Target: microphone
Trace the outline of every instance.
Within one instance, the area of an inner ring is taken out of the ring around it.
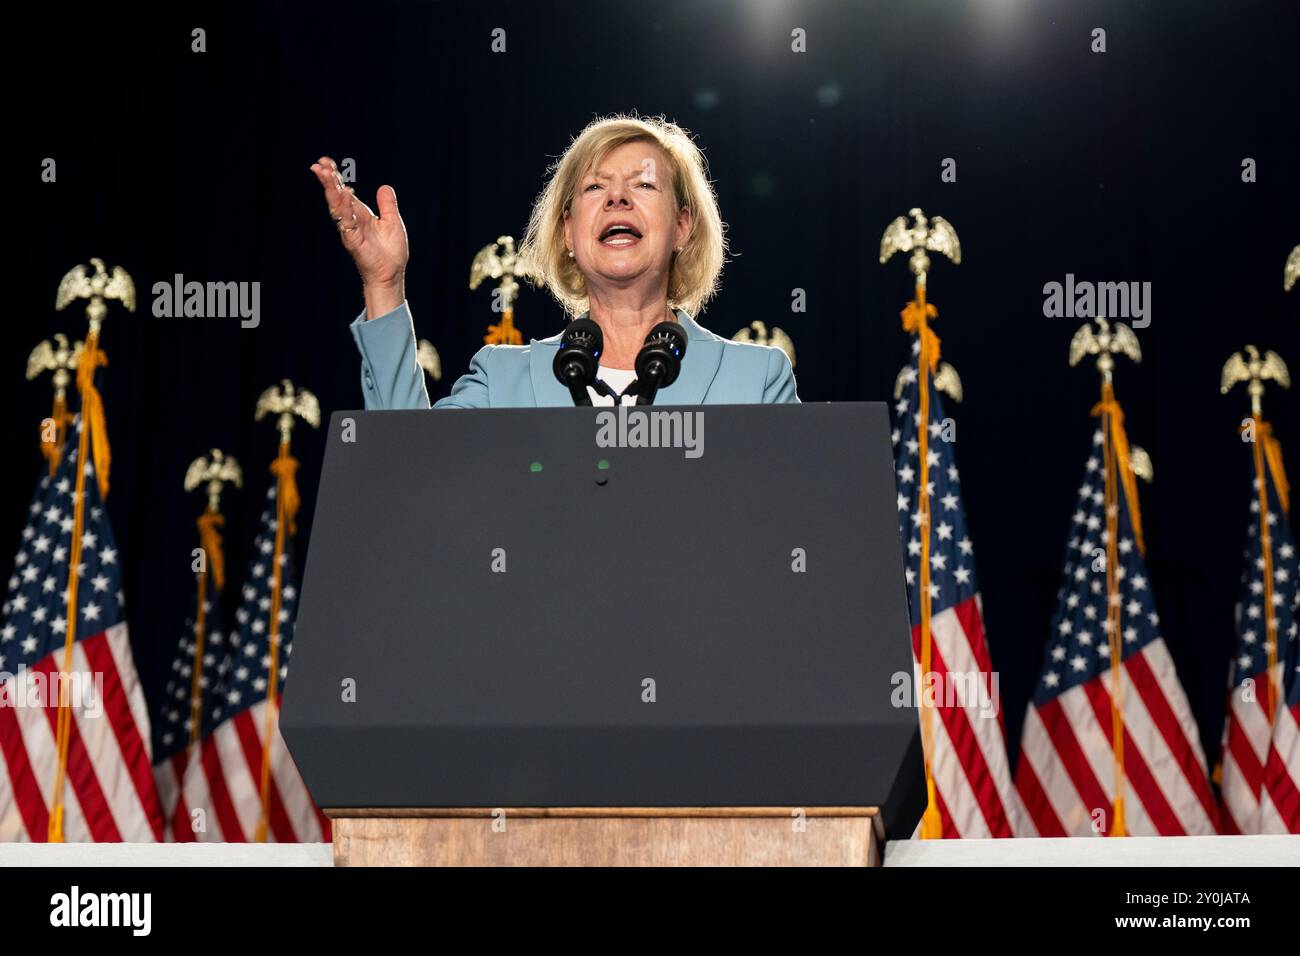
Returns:
[[[682,362],[687,346],[686,332],[678,322],[664,321],[655,326],[647,336],[645,343],[636,358],[634,367],[637,375],[637,405],[652,405],[658,389],[670,386],[679,376]]]
[[[596,383],[600,356],[603,350],[603,335],[598,325],[590,319],[582,318],[571,321],[562,334],[560,346],[553,363],[553,372],[560,383],[568,388],[576,406],[590,406],[592,402],[586,388]]]

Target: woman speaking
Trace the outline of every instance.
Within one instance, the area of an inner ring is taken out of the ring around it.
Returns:
[[[604,337],[596,376],[606,387],[588,389],[593,404],[613,405],[615,393],[628,403],[636,358],[652,329],[666,321],[679,323],[688,340],[677,378],[657,392],[663,405],[789,403],[799,401],[789,358],[778,348],[731,341],[704,329],[692,318],[716,291],[726,249],[723,224],[701,152],[684,129],[662,119],[618,116],[595,120],[584,129],[553,168],[548,183],[536,201],[520,251],[572,317],[593,320]],[[324,190],[330,214],[363,279],[365,310],[350,327],[362,357],[362,384],[366,409],[429,408],[403,285],[409,249],[394,190],[386,185],[377,190],[377,216],[343,184],[334,160],[324,156],[311,167]],[[572,405],[573,398],[551,369],[562,339],[560,334],[522,346],[487,345],[474,355],[469,370],[434,407],[484,408]]]

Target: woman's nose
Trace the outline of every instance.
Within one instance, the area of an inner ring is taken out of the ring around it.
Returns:
[[[606,209],[618,206],[628,206],[630,204],[627,198],[625,189],[620,185],[613,185],[607,193],[606,202]]]

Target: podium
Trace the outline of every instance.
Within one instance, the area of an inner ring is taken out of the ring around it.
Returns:
[[[881,866],[885,831],[877,808],[826,807],[809,809],[748,807],[600,808],[560,808],[333,811],[335,866],[796,866]]]
[[[888,416],[882,404],[644,408],[640,438],[630,409],[506,409],[335,413],[330,424],[280,728],[314,798],[333,822],[335,863],[341,865],[874,865],[886,840],[910,836],[923,808],[924,788],[914,695],[897,691],[913,674]]]

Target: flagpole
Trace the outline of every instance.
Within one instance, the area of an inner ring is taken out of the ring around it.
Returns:
[[[63,843],[64,788],[69,744],[70,703],[64,697],[65,675],[71,671],[76,629],[76,611],[84,517],[84,488],[86,452],[91,425],[83,418],[79,434],[74,497],[74,517],[70,544],[66,599],[64,650],[59,672],[58,711],[56,726],[56,768],[51,797],[51,808],[46,839],[51,843]],[[81,361],[89,364],[92,377],[97,350],[97,329],[92,325]],[[87,408],[87,395],[82,390],[82,412]],[[78,383],[83,383],[83,372],[78,369]]]
[[[1111,665],[1111,692],[1110,696],[1114,769],[1113,818],[1107,835],[1119,837],[1127,835],[1124,798],[1125,789],[1122,650],[1121,623],[1121,602],[1117,572],[1118,558],[1117,539],[1118,535],[1117,458],[1113,435],[1114,419],[1112,411],[1116,406],[1109,368],[1104,371],[1100,403],[1102,422],[1104,468],[1105,472],[1104,489],[1107,529],[1106,574],[1108,639]]]
[[[1272,545],[1268,517],[1269,513],[1264,458],[1261,445],[1267,425],[1256,408],[1251,417],[1256,427],[1253,455],[1259,503],[1259,529],[1262,559],[1264,564],[1263,575],[1266,648],[1268,659],[1267,700],[1267,718],[1271,728],[1276,717],[1275,711],[1279,693],[1277,685],[1277,621],[1273,603],[1273,572]]]
[[[65,275],[56,294],[56,311],[78,298],[89,298],[86,311],[89,330],[76,365],[77,385],[81,398],[81,427],[79,432],[74,497],[74,511],[69,553],[64,648],[58,679],[58,711],[56,723],[56,764],[47,831],[47,842],[64,843],[64,797],[71,732],[71,705],[64,692],[71,672],[77,620],[76,615],[84,520],[85,475],[88,449],[93,455],[95,473],[101,500],[107,497],[109,482],[110,453],[101,397],[94,384],[95,370],[108,362],[98,345],[100,329],[107,312],[104,298],[119,298],[132,313],[135,307],[135,290],[130,276],[118,266],[110,277],[101,260],[91,258],[97,273],[92,277],[87,275],[85,266],[76,266]]]
[[[305,389],[298,389],[286,378],[278,389],[273,386],[265,391],[258,402],[255,421],[270,413],[278,413],[279,451],[269,470],[276,476],[276,534],[274,543],[268,644],[269,654],[265,728],[260,771],[260,813],[255,832],[255,842],[266,842],[269,831],[271,752],[277,727],[280,647],[280,615],[282,595],[282,565],[286,534],[296,534],[295,520],[300,501],[296,480],[297,460],[290,455],[290,444],[295,415],[301,417],[314,427],[319,427],[319,405],[314,395]]]
[[[920,616],[920,681],[918,700],[927,800],[920,827],[921,839],[938,839],[943,837],[943,822],[939,807],[933,767],[934,750],[933,703],[928,692],[933,659],[932,606],[930,567],[931,531],[929,489],[929,440],[930,377],[938,366],[941,340],[929,327],[927,320],[938,317],[937,309],[926,301],[927,276],[930,263],[927,250],[945,254],[957,265],[961,260],[960,245],[954,228],[941,217],[928,218],[918,207],[908,211],[913,221],[910,227],[905,217],[897,217],[887,228],[882,238],[880,260],[883,265],[895,252],[910,252],[909,268],[916,278],[915,296],[900,313],[904,330],[917,335],[918,351],[919,426],[917,430],[919,447],[918,521],[921,541],[918,591]]]
[[[1114,394],[1112,375],[1117,354],[1124,354],[1136,362],[1141,362],[1141,352],[1135,335],[1127,326],[1097,317],[1098,332],[1094,335],[1091,323],[1087,323],[1076,332],[1070,344],[1069,364],[1074,367],[1085,355],[1097,355],[1096,367],[1101,376],[1100,399],[1090,413],[1099,418],[1102,437],[1106,528],[1105,574],[1106,578],[1108,644],[1111,680],[1109,689],[1114,777],[1112,815],[1107,836],[1123,837],[1128,835],[1125,810],[1126,776],[1124,756],[1125,732],[1123,709],[1123,644],[1118,542],[1120,489],[1122,485],[1138,552],[1145,553],[1135,475],[1135,459],[1146,461],[1145,451],[1129,445],[1123,423],[1123,411]]]
[[[933,769],[934,740],[933,721],[933,703],[925,688],[932,670],[933,647],[930,563],[931,533],[929,483],[929,378],[938,359],[938,340],[927,324],[928,313],[938,314],[936,309],[926,303],[924,283],[918,282],[914,299],[903,312],[904,326],[915,329],[919,342],[918,375],[920,425],[917,430],[919,445],[919,466],[918,509],[921,544],[919,595],[921,619],[921,729],[927,792],[927,805],[922,818],[921,835],[923,839],[939,839],[942,835],[942,819],[938,808]]]
[[[196,520],[199,542],[204,559],[197,573],[197,586],[193,662],[191,680],[190,714],[187,759],[201,739],[203,662],[206,651],[207,626],[206,613],[208,579],[210,574],[218,601],[224,586],[224,556],[219,528],[226,522],[220,511],[220,498],[224,482],[231,482],[237,487],[242,487],[242,472],[236,459],[227,456],[219,449],[212,449],[207,456],[196,457],[187,470],[184,483],[185,491],[192,491],[204,483],[208,501],[205,510]]]
[[[54,336],[54,345],[48,339],[38,344],[29,355],[26,378],[31,381],[44,371],[53,371],[54,398],[51,418],[42,421],[40,449],[48,464],[48,473],[51,478],[56,474],[66,436],[66,427],[72,417],[67,413],[66,390],[71,378],[70,373],[78,370],[85,343],[79,341],[69,349],[67,336],[60,333]],[[52,793],[56,798],[47,821],[47,841],[63,842],[61,794],[64,769],[56,761],[56,777]],[[70,567],[70,575],[74,575],[79,563],[82,513],[79,493],[75,498],[74,519],[74,547],[77,558]],[[64,703],[62,696],[65,681],[59,680],[59,698],[56,722],[56,756],[65,753],[62,742]],[[68,642],[65,635],[64,672],[69,669]],[[81,474],[79,470],[78,479],[80,492]],[[65,628],[70,629],[65,618]],[[54,432],[48,432],[51,424]]]
[[[1267,720],[1272,728],[1280,695],[1278,659],[1278,623],[1274,603],[1272,537],[1269,519],[1268,480],[1270,472],[1284,515],[1289,509],[1289,489],[1282,463],[1280,444],[1273,435],[1271,425],[1262,417],[1262,401],[1265,380],[1274,381],[1283,387],[1289,387],[1289,372],[1285,363],[1277,353],[1269,351],[1262,356],[1255,346],[1247,344],[1244,353],[1235,353],[1226,361],[1221,374],[1221,394],[1225,394],[1238,382],[1245,380],[1251,401],[1251,415],[1242,424],[1241,433],[1250,430],[1258,507],[1258,527],[1263,565],[1264,606],[1267,661]]]

